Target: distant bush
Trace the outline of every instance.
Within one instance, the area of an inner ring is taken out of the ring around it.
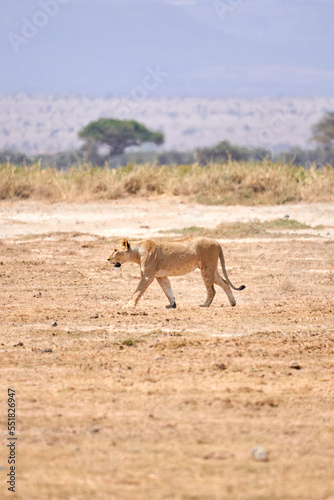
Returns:
[[[42,167],[45,168],[49,166],[58,169],[66,169],[79,164],[83,161],[83,155],[82,151],[78,150],[71,150],[69,151],[65,151],[53,154],[41,155],[39,159]]]
[[[30,165],[34,161],[23,153],[10,151],[11,150],[2,150],[4,151],[0,151],[0,163],[2,164],[9,163],[19,165],[23,164]]]
[[[326,112],[324,116],[313,126],[313,135],[312,139],[326,151],[333,150],[334,146],[334,112]]]
[[[195,160],[201,165],[206,165],[210,163],[225,163],[230,160],[233,161],[247,161],[256,160],[261,161],[266,158],[271,160],[271,154],[269,150],[262,148],[248,148],[241,146],[231,144],[229,141],[222,141],[213,147],[209,147],[195,150]]]
[[[0,163],[3,164],[7,163],[8,164],[17,166],[22,165],[30,166],[38,162],[43,169],[49,166],[58,169],[65,169],[79,164],[83,159],[83,152],[74,150],[60,152],[52,154],[41,154],[34,157],[28,156],[24,153],[14,152],[7,150],[0,151]]]
[[[188,165],[194,163],[195,156],[193,152],[185,152],[172,150],[164,152],[158,154],[156,161],[158,165]]]
[[[303,166],[308,169],[311,165],[317,164],[319,166],[330,165],[334,168],[334,149],[325,150],[321,148],[306,150],[299,147],[293,147],[288,151],[277,155],[276,160],[286,162],[290,164]]]

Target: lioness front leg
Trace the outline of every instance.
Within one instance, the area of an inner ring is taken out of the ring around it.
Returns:
[[[153,281],[154,280],[154,276],[147,276],[142,274],[138,285],[130,301],[124,306],[122,307],[127,308],[132,308],[136,306],[139,300],[149,286]]]
[[[157,280],[165,294],[168,299],[170,303],[169,305],[165,306],[168,309],[172,308],[176,308],[176,304],[169,279],[166,277],[156,277]]]

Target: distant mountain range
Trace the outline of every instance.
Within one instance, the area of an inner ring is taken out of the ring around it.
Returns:
[[[334,29],[334,0],[93,0],[15,0],[15,2],[3,2],[0,24],[0,64],[1,70],[0,93],[24,92],[69,95],[85,95],[134,96],[137,100],[154,97],[192,96],[226,97],[329,96],[334,94]]]
[[[323,115],[325,111],[334,110],[334,98],[281,98],[277,99],[265,98],[242,99],[234,98],[225,99],[211,98],[153,98],[142,100],[111,98],[68,97],[58,98],[52,95],[31,96],[20,94],[14,96],[0,95],[0,150],[22,151],[37,156],[42,153],[77,149],[83,144],[78,138],[78,131],[91,121],[103,117],[113,117],[123,119],[133,118],[143,123],[150,128],[161,131],[165,134],[165,144],[156,150],[192,150],[199,147],[212,146],[223,140],[228,140],[233,143],[250,147],[264,147],[276,153],[295,145],[310,149],[313,145],[308,142],[312,135],[312,127]]]

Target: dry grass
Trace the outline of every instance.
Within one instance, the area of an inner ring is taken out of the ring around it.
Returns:
[[[270,204],[280,204],[292,202],[332,201],[334,197],[334,169],[328,166],[322,170],[310,169],[265,161],[261,163],[251,162],[244,163],[232,162],[222,165],[210,165],[204,168],[196,165],[169,167],[165,166],[129,165],[123,168],[111,170],[107,168],[102,169],[88,165],[79,165],[66,171],[58,171],[51,168],[42,169],[39,164],[27,167],[7,165],[0,166],[0,199],[34,199],[52,201],[86,201],[116,199],[128,196],[143,196],[170,195],[183,197],[205,204],[240,204],[247,205]]]

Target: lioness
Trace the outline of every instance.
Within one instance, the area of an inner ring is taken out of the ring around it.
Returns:
[[[214,283],[220,285],[228,296],[231,305],[235,307],[236,303],[230,287],[236,290],[245,289],[244,284],[237,288],[232,284],[227,275],[222,248],[217,241],[204,237],[187,238],[174,242],[156,242],[150,239],[139,242],[131,246],[127,239],[123,239],[115,248],[107,260],[116,267],[120,267],[122,263],[131,262],[139,264],[141,271],[140,281],[130,301],[125,307],[135,307],[140,298],[155,278],[158,282],[169,300],[169,304],[165,308],[176,308],[176,303],[168,276],[180,276],[199,268],[207,291],[207,298],[201,307],[209,307],[215,295]],[[218,257],[219,256],[225,280],[218,272]]]

